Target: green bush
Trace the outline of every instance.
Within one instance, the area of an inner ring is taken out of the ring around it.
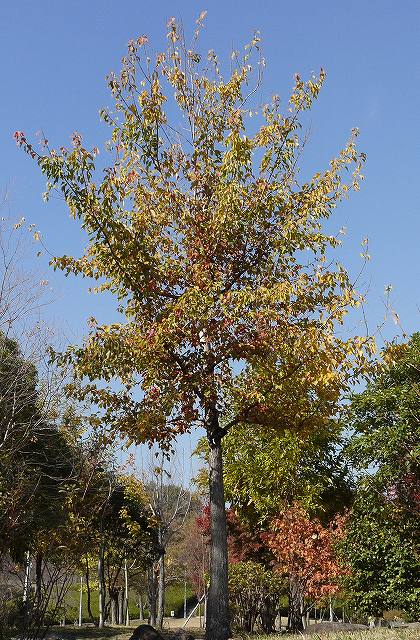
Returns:
[[[229,570],[229,590],[230,608],[233,624],[241,630],[248,632],[253,632],[258,618],[260,619],[262,630],[269,633],[274,631],[274,626],[279,607],[280,597],[284,589],[283,580],[259,563],[249,561],[231,564]]]

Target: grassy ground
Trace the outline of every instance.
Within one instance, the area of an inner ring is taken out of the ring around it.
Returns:
[[[322,638],[322,640],[420,640],[420,629],[371,629],[367,630],[345,633],[328,633],[321,635],[317,635],[317,634],[309,636],[312,640],[317,640],[317,638]]]
[[[302,640],[307,638],[311,640],[420,640],[420,628],[416,629],[385,629],[371,629],[359,631],[345,632],[329,632],[313,633],[301,636],[289,636],[292,637],[298,637]],[[278,640],[279,636],[253,636],[253,640]]]
[[[348,632],[327,632],[313,633],[301,636],[259,635],[248,636],[246,640],[279,640],[280,637],[285,637],[315,640],[420,640],[420,625],[419,628],[377,629],[371,629]],[[51,638],[57,638],[61,637],[66,640],[128,640],[132,632],[132,629],[121,627],[108,627],[104,629],[100,629],[89,627],[80,629],[78,628],[67,627],[64,629],[56,628],[49,634]],[[195,638],[203,638],[203,630],[191,630]],[[167,631],[163,633],[165,640],[169,640],[171,634]]]
[[[165,594],[165,615],[170,616],[171,610],[175,611],[175,615],[182,615],[184,599],[184,585],[173,584],[167,587]],[[78,619],[79,603],[79,587],[76,585],[69,590],[65,600],[66,618],[71,621]],[[139,617],[139,612],[137,604],[138,598],[136,593],[130,591],[129,597],[130,609],[130,618],[135,619]],[[93,616],[98,617],[98,592],[92,588],[91,597],[91,605]],[[83,591],[82,605],[83,617],[84,621],[87,621],[87,594]],[[190,604],[193,595],[193,590],[189,585],[187,588],[187,598]],[[192,607],[189,603],[188,610]]]
[[[62,640],[128,640],[133,632],[133,627],[111,627],[111,626],[100,629],[91,626],[82,628],[69,626],[64,627],[56,627],[50,630],[47,637],[52,640],[62,638]],[[195,629],[187,631],[192,632],[195,638],[203,638],[204,634],[204,630]],[[165,629],[162,633],[164,640],[169,640],[172,636],[172,632]]]

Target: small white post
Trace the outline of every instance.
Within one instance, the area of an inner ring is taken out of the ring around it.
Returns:
[[[80,588],[79,607],[79,627],[82,627],[82,617],[83,597],[83,578],[81,575],[80,580]]]
[[[207,594],[205,590],[204,597],[204,613],[203,624],[203,628],[206,628],[207,614]]]
[[[128,573],[127,562],[126,558],[124,562],[125,584],[125,596],[126,618],[126,626],[130,626],[129,606],[129,602],[128,581]]]
[[[31,566],[32,566],[30,554],[28,550],[25,554],[25,573],[24,578],[23,601],[23,608],[25,623],[28,623],[29,619],[31,590]]]
[[[25,557],[25,572],[24,583],[23,598],[23,602],[26,603],[29,601],[30,587],[30,579],[31,565],[30,552],[26,550]]]

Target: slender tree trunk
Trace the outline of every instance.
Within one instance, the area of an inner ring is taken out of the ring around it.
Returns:
[[[119,592],[119,597],[118,604],[119,602],[118,613],[118,624],[123,626],[124,622],[124,594],[122,589],[120,589]]]
[[[79,627],[82,627],[83,611],[83,578],[81,575],[80,580],[80,585],[79,604],[79,617],[78,624],[79,622]]]
[[[164,612],[165,602],[165,557],[163,553],[159,559],[159,568],[158,587],[157,610],[157,624],[160,629],[164,628],[163,627]]]
[[[31,560],[30,553],[28,550],[25,554],[25,573],[24,578],[23,601],[23,609],[24,623],[24,627],[27,628],[29,624],[30,610],[30,593],[31,579],[30,581],[31,573]]]
[[[294,633],[299,632],[303,630],[302,613],[302,596],[298,578],[292,575],[289,579],[289,591],[288,598],[289,602],[288,613],[288,630]]]
[[[88,556],[86,556],[86,566],[85,577],[87,596],[87,608],[89,617],[91,621],[91,622],[95,622],[95,619],[92,612],[91,605],[91,599],[90,578],[90,574]]]
[[[265,633],[270,634],[275,632],[275,623],[277,615],[278,609],[278,598],[274,598],[273,596],[266,596],[263,601],[261,608],[260,615],[261,617],[262,629]]]
[[[118,602],[118,592],[113,590],[109,593],[111,601],[110,606],[110,612],[111,622],[112,626],[117,624]]]
[[[154,565],[148,569],[148,589],[149,611],[149,622],[152,626],[156,626],[156,597],[157,595],[155,571],[154,570]]]
[[[206,628],[206,640],[227,640],[230,636],[230,626],[228,604],[228,570],[227,547],[227,533],[223,478],[223,471],[221,437],[218,433],[218,417],[215,409],[214,409],[210,427],[207,431],[209,444],[209,478],[211,527],[210,585],[208,594]]]
[[[43,560],[43,554],[38,551],[35,557],[35,586],[34,609],[34,615],[38,625],[41,621],[41,616],[42,594],[42,582]]]
[[[124,563],[124,567],[125,589],[125,625],[128,626],[130,625],[129,604],[129,594],[128,573],[127,561],[125,557]]]
[[[139,595],[139,605],[138,603],[139,609],[139,618],[140,622],[143,622],[144,618],[143,611],[143,598],[141,592]]]
[[[305,630],[307,626],[307,619],[305,607],[305,600],[302,591],[300,593],[300,607],[302,622],[303,629]]]
[[[103,629],[105,620],[105,586],[104,563],[104,547],[102,543],[99,550],[98,567],[99,596],[99,616],[98,627]]]

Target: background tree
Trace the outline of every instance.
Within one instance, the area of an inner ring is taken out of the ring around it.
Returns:
[[[9,622],[20,629],[21,634],[26,640],[43,637],[51,623],[61,615],[64,600],[80,563],[82,533],[77,526],[77,493],[85,495],[89,492],[89,481],[81,487],[79,471],[83,465],[77,434],[70,429],[69,413],[52,421],[52,415],[44,414],[37,383],[37,373],[34,365],[23,358],[16,343],[1,335],[2,402],[1,427],[9,434],[2,439],[4,445],[0,453],[0,497],[2,512],[0,521],[2,530],[1,553],[6,568],[0,578],[7,585],[12,585],[20,605]],[[90,538],[86,532],[83,539]]]
[[[331,596],[339,591],[341,578],[345,575],[346,571],[340,562],[336,547],[343,536],[343,519],[337,516],[327,528],[314,518],[310,519],[303,509],[297,505],[280,514],[272,523],[271,530],[266,536],[266,540],[274,555],[276,562],[276,572],[287,577],[289,582],[289,612],[288,627],[292,632],[300,631],[305,625],[304,618],[311,600],[315,602],[326,596]]]
[[[32,225],[26,225],[24,218],[13,220],[7,214],[1,217],[0,222],[0,331],[8,337],[18,339],[20,343],[31,343],[40,331],[40,310],[47,301],[45,293],[45,286],[47,282],[41,276],[37,279],[33,269],[25,269],[28,253],[28,240],[35,231]],[[0,204],[0,210],[6,209],[7,195]]]
[[[208,587],[210,546],[209,527],[209,516],[205,512],[202,514],[191,514],[190,518],[186,521],[183,532],[183,536],[177,550],[178,561],[184,571],[184,579],[188,579],[198,600],[206,596]]]
[[[382,618],[385,611],[397,609],[405,613],[410,620],[418,620],[420,609],[419,596],[420,570],[418,518],[406,518],[380,495],[361,490],[354,505],[346,531],[342,552],[343,560],[351,571],[345,582],[350,605],[360,617],[366,619],[371,616],[375,618]]]
[[[28,240],[34,231],[33,225],[26,226],[24,218],[15,223],[7,216],[0,219],[0,457],[0,553],[12,554],[13,558],[22,560],[24,552],[33,546],[39,532],[52,528],[63,519],[60,490],[71,475],[73,462],[68,439],[60,427],[64,408],[62,388],[67,374],[49,362],[49,346],[54,335],[41,319],[40,310],[47,301],[45,294],[46,281],[37,279],[37,273],[24,269],[29,253]]]
[[[110,124],[112,164],[101,177],[95,178],[95,154],[84,148],[79,134],[73,134],[73,149],[47,150],[40,155],[20,131],[14,137],[37,162],[47,178],[47,194],[57,188],[88,235],[87,250],[80,259],[66,256],[53,260],[53,267],[99,280],[98,290],[114,292],[124,322],[95,327],[82,346],[68,351],[65,360],[71,362],[77,376],[90,380],[83,393],[104,410],[104,421],[136,442],[157,441],[166,447],[175,436],[197,426],[205,428],[209,445],[212,540],[210,583],[206,631],[209,638],[223,640],[229,637],[227,544],[221,444],[223,436],[238,424],[249,421],[263,429],[275,423],[285,429],[298,422],[303,433],[320,426],[306,410],[315,399],[333,409],[356,364],[363,364],[363,340],[342,340],[335,335],[335,326],[342,323],[348,308],[360,303],[345,269],[327,261],[328,250],[339,245],[339,238],[322,231],[322,223],[351,188],[357,189],[364,155],[357,155],[353,133],[351,139],[327,169],[300,183],[297,166],[305,136],[300,134],[302,113],[310,108],[324,81],[324,72],[305,83],[297,75],[294,90],[283,114],[277,97],[257,112],[261,121],[247,133],[246,124],[261,77],[263,63],[257,34],[243,55],[234,52],[232,73],[223,80],[217,56],[211,51],[206,58],[187,43],[175,20],[169,21],[168,50],[151,61],[145,36],[130,42],[120,75],[110,75],[108,84],[115,99],[115,111],[102,110],[103,119]],[[122,383],[121,392],[94,382],[113,379]],[[232,404],[240,409],[236,415],[231,412]]]
[[[157,579],[157,585],[149,585],[149,593],[152,600],[156,594],[156,602],[149,602],[150,609],[151,625],[157,624],[162,629],[165,606],[165,593],[166,585],[171,576],[166,575],[168,553],[171,543],[175,543],[185,523],[190,511],[193,498],[192,491],[181,484],[177,484],[171,479],[175,469],[172,458],[172,467],[167,465],[163,451],[160,456],[159,465],[153,467],[152,476],[145,479],[145,489],[147,493],[152,511],[157,521],[158,541],[160,552],[156,567],[150,571],[150,578],[154,583]]]
[[[420,519],[420,334],[416,333],[407,343],[388,345],[384,350],[382,359],[365,391],[354,396],[350,408],[350,422],[354,433],[347,450],[349,458],[359,472],[359,483],[355,503],[348,525],[343,554],[351,569],[348,585],[355,608],[365,615],[382,616],[384,609],[400,608],[415,618],[419,617],[420,605],[418,587],[420,583]]]
[[[34,233],[33,225],[27,227],[23,218],[14,225],[8,217],[0,220],[0,491],[0,566],[3,601],[2,608],[10,614],[2,619],[0,635],[16,634],[16,626],[26,638],[41,637],[41,629],[57,615],[73,574],[75,558],[66,546],[61,527],[69,521],[65,497],[69,485],[75,480],[75,453],[73,449],[73,440],[63,428],[63,383],[67,374],[50,363],[48,358],[49,344],[54,335],[41,320],[40,311],[46,300],[44,293],[46,281],[40,281],[34,271],[25,270],[25,263],[28,256],[28,232]]]
[[[31,545],[39,530],[46,531],[49,527],[54,528],[63,517],[63,503],[60,489],[71,477],[73,471],[71,449],[63,433],[51,420],[51,416],[46,413],[38,383],[38,376],[34,364],[23,357],[18,344],[0,333],[0,513],[1,551],[8,551],[21,560],[24,553]]]
[[[324,426],[307,434],[302,434],[297,426],[294,430],[268,429],[261,433],[254,425],[241,424],[225,437],[223,444],[224,478],[227,499],[241,520],[257,525],[262,529],[266,528],[270,520],[282,509],[297,502],[309,513],[328,523],[336,514],[351,504],[354,488],[350,471],[342,453],[343,444],[342,425],[331,417],[323,416]]]
[[[111,619],[114,623],[125,624],[127,617],[128,605],[127,598],[128,594],[125,590],[128,577],[127,561],[137,559],[131,568],[135,566],[137,573],[143,573],[146,569],[162,551],[159,547],[157,521],[152,515],[147,503],[147,496],[142,485],[133,477],[120,477],[113,488],[108,500],[104,505],[101,515],[100,538],[100,562],[103,566],[103,576],[99,575],[99,582],[107,586],[109,597],[108,603],[104,602],[103,607],[103,616],[105,620],[111,612]]]

